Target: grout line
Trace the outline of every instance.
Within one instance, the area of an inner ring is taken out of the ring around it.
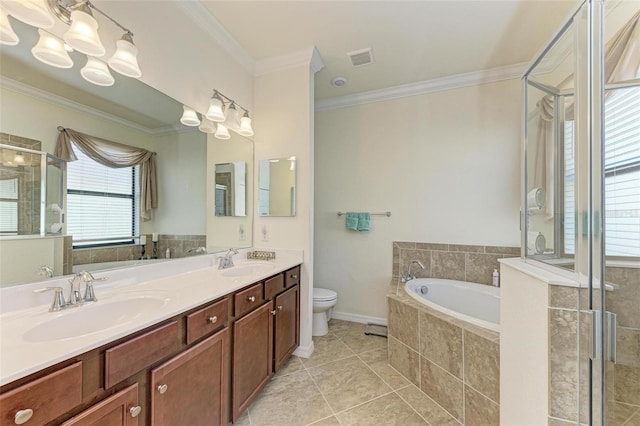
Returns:
[[[361,406],[384,397],[395,393],[396,392],[392,390],[390,391],[372,398],[363,402],[357,404],[353,406],[340,411],[335,415],[340,414],[341,414],[352,410]]]
[[[620,425],[623,426],[624,426],[628,424],[632,424],[629,422],[638,414],[640,414],[640,408],[638,408],[628,417],[629,418]],[[631,405],[634,407],[635,407],[635,405]]]
[[[423,416],[406,400],[396,391],[396,395],[410,407],[417,415],[425,421],[427,425],[432,426],[436,426],[438,425],[433,425]]]

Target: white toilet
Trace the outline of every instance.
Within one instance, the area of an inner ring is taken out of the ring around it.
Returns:
[[[332,308],[337,304],[337,293],[331,290],[322,288],[314,287],[313,290],[313,308],[312,331],[312,336],[325,336],[328,332],[328,321],[331,317]]]

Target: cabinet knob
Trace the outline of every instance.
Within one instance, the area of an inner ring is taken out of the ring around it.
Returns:
[[[142,409],[140,406],[134,406],[129,409],[130,416],[135,418],[136,417],[141,413]]]
[[[270,312],[274,317],[276,315],[277,311],[275,310],[271,310]]]
[[[250,302],[255,302],[256,298],[255,296],[250,296],[246,298],[248,299],[247,300]]]
[[[294,280],[298,278],[297,274],[291,274],[291,275],[290,277]]]
[[[277,308],[279,308],[277,309],[281,311],[283,308],[282,304],[281,306],[280,304]]]
[[[17,411],[17,412],[14,417],[14,423],[17,425],[21,425],[29,421],[32,417],[34,413],[32,409],[25,409]]]
[[[217,316],[211,316],[207,318],[207,322],[212,324],[216,323],[218,319]]]
[[[164,394],[167,391],[168,387],[166,384],[161,384],[163,385],[158,385],[156,389],[160,394]]]

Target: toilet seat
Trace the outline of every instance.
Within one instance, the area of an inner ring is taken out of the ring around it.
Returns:
[[[314,287],[313,292],[313,300],[316,301],[329,301],[337,299],[337,294],[335,291],[327,289]]]

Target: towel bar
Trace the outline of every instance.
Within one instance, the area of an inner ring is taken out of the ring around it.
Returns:
[[[391,216],[391,212],[389,211],[382,213],[372,213],[370,214],[376,216],[378,215],[390,217]],[[337,212],[337,216],[341,216],[345,214],[345,212],[339,211]]]

